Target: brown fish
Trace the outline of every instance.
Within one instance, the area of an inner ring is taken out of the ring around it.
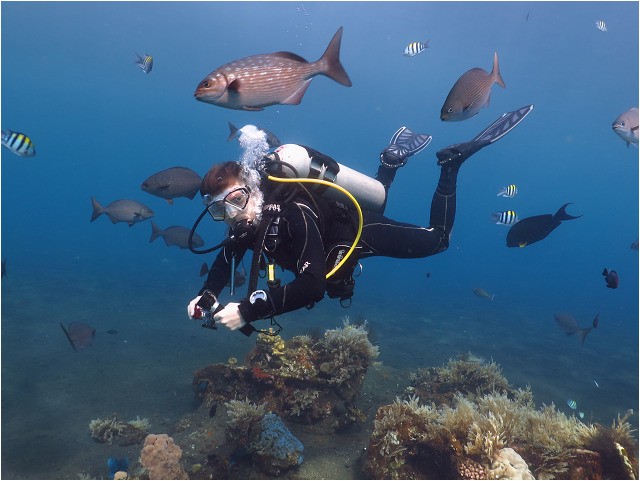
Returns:
[[[167,246],[176,246],[182,249],[188,249],[188,240],[191,230],[188,228],[180,226],[172,226],[163,230],[151,220],[152,232],[149,242],[152,242],[159,237],[163,237],[164,241]],[[203,239],[195,232],[192,240],[194,247],[200,247],[204,245]]]
[[[597,325],[597,320],[594,319],[594,325],[587,328],[580,328],[576,319],[570,314],[563,313],[553,315],[555,320],[565,333],[568,336],[578,333],[582,344],[584,344],[586,337],[591,330]]]
[[[216,69],[198,84],[194,96],[197,100],[227,108],[242,110],[261,110],[265,107],[278,104],[296,105],[300,103],[313,77],[320,73],[350,88],[351,82],[339,59],[339,52],[343,28],[340,27],[319,60],[310,63],[303,58],[291,52],[279,52],[255,55],[232,61]]]
[[[114,201],[105,208],[93,197],[91,198],[93,211],[90,222],[92,222],[104,213],[108,216],[112,223],[125,222],[131,227],[134,224],[153,217],[154,213],[150,208],[136,201],[126,199]]]
[[[173,199],[179,197],[184,197],[193,199],[200,188],[202,180],[198,174],[189,168],[183,167],[173,167],[158,172],[147,178],[141,185],[142,190],[156,196],[166,199],[169,204],[173,204]]]
[[[482,298],[486,298],[490,300],[494,300],[495,294],[491,294],[484,289],[479,287],[473,289],[473,293],[477,296]]]
[[[449,93],[441,109],[441,113],[440,117],[442,121],[460,121],[468,119],[478,114],[481,108],[489,106],[492,85],[497,82],[501,87],[507,88],[501,76],[499,68],[497,52],[494,55],[493,67],[491,73],[487,73],[486,71],[480,68],[472,68],[462,75],[456,82]]]

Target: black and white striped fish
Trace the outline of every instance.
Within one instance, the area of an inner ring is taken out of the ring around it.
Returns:
[[[403,55],[408,56],[414,56],[420,53],[425,50],[428,46],[429,39],[425,43],[420,42],[413,42],[408,45],[404,50]]]
[[[146,74],[150,73],[153,67],[153,57],[150,55],[145,53],[144,57],[143,57],[136,53],[137,59],[134,63],[138,65]]]
[[[498,193],[497,196],[501,196],[509,198],[514,198],[517,194],[517,187],[515,184],[511,184],[502,188]]]
[[[607,28],[606,24],[604,20],[597,20],[595,23],[596,27],[601,31],[603,32],[607,32]]]
[[[34,144],[29,137],[22,133],[12,131],[7,129],[1,131],[1,140],[2,144],[18,155],[25,157],[30,157],[36,155]]]
[[[509,225],[515,224],[519,220],[516,212],[511,210],[507,210],[509,211],[504,211],[491,214],[491,221],[495,221],[497,225],[498,224]]]

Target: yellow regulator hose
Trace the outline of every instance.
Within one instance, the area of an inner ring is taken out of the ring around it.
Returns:
[[[348,252],[343,258],[330,272],[325,275],[328,280],[334,273],[338,271],[351,255],[355,249],[361,237],[363,226],[363,216],[361,208],[358,202],[352,194],[342,187],[334,183],[320,179],[302,178],[286,178],[276,177],[269,175],[268,179],[276,182],[287,183],[310,183],[322,185],[337,189],[350,199],[354,205],[357,211],[359,224],[357,233],[353,242]]]

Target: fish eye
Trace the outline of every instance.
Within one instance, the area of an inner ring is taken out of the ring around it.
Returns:
[[[620,124],[621,126],[625,126],[625,122],[623,121],[621,121]]]
[[[453,112],[453,108],[450,107],[447,111],[448,113],[452,113]]]
[[[203,88],[209,88],[211,85],[209,81],[207,80],[206,80],[202,82],[200,86]]]

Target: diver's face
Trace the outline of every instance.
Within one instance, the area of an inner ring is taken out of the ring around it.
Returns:
[[[216,221],[225,221],[228,225],[233,225],[241,219],[252,219],[255,215],[252,202],[250,202],[251,198],[251,189],[247,186],[238,184],[231,187],[215,198],[207,194],[203,199],[212,218]]]

